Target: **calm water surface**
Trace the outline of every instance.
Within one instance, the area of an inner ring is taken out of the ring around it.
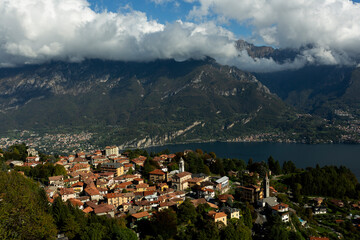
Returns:
[[[301,144],[269,143],[230,143],[215,142],[211,143],[197,143],[189,144],[169,145],[161,147],[153,147],[146,149],[150,152],[158,152],[167,148],[173,153],[183,151],[186,149],[201,149],[207,152],[215,152],[218,157],[227,158],[235,158],[242,159],[246,161],[250,158],[252,158],[256,161],[266,161],[270,155],[272,156],[282,164],[285,161],[292,160],[298,168],[315,167],[317,163],[321,166],[330,165],[343,165],[351,169],[359,181],[360,179],[360,145],[342,144],[319,144],[315,145]]]

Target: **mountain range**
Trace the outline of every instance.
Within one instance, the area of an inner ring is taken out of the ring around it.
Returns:
[[[360,118],[359,107],[360,70],[353,67],[325,66],[307,66],[300,69],[269,73],[248,73],[234,67],[220,65],[210,58],[202,60],[190,60],[179,62],[172,60],[159,60],[151,62],[129,62],[94,60],[86,60],[80,63],[54,62],[43,64],[0,69],[0,130],[3,136],[13,129],[21,130],[25,129],[43,133],[87,131],[95,134],[93,141],[98,145],[116,144],[125,147],[144,147],[170,143],[212,141],[281,141],[314,142],[342,141],[342,136],[346,133],[338,127]],[[240,40],[236,45],[241,49],[246,49],[250,56],[272,58],[280,62],[297,55],[294,50],[280,50],[269,47],[257,47]]]

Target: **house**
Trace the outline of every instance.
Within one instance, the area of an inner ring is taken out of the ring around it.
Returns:
[[[9,160],[5,162],[7,163],[6,164],[13,168],[13,167],[18,166],[23,166],[24,164],[24,162],[23,161],[15,160]]]
[[[74,183],[74,184],[70,186],[74,189],[74,192],[78,194],[82,192],[83,190],[84,183],[82,182],[76,182],[78,183]]]
[[[236,219],[240,219],[240,210],[236,208],[226,207],[224,207],[220,209],[221,212],[225,212],[227,215],[229,219],[236,218]]]
[[[107,203],[116,207],[117,207],[125,203],[129,203],[135,196],[134,193],[109,193],[107,194],[106,195]]]
[[[272,207],[272,210],[273,214],[277,214],[280,215],[282,221],[285,222],[289,222],[289,206],[287,204],[281,203],[279,204],[275,205],[277,206]]]
[[[219,195],[218,198],[219,202],[225,203],[227,202],[229,198],[230,198],[233,202],[234,198],[231,194],[221,194],[223,195]]]
[[[157,182],[162,182],[166,180],[166,172],[165,174],[162,170],[158,169],[156,169],[150,172],[149,173],[149,177],[150,181]]]
[[[91,212],[93,212],[93,208],[92,208],[88,206],[89,207],[87,207],[84,209],[83,210],[84,213],[87,214]]]
[[[329,201],[338,207],[342,208],[343,206],[344,208],[344,203],[342,201],[335,199]]]
[[[76,154],[78,158],[85,158],[86,156],[87,155],[83,152],[79,152]]]
[[[159,204],[158,207],[158,211],[163,211],[161,210],[167,209],[172,206],[176,205],[176,203],[171,201],[169,202],[164,202]]]
[[[78,199],[71,198],[70,200],[69,198],[69,201],[73,206],[78,208],[82,210],[85,208],[83,208],[84,204],[84,203]]]
[[[323,207],[315,207],[313,208],[313,212],[315,215],[322,214],[326,214],[327,212],[327,208]]]
[[[106,162],[110,162],[109,161],[105,156],[99,155],[94,155],[96,156],[92,156],[90,161],[90,165],[91,164],[96,167],[100,164],[102,164]]]
[[[196,185],[200,186],[202,181],[204,181],[204,179],[202,178],[195,177],[190,179],[189,178],[188,183],[189,187],[191,188]]]
[[[250,185],[249,185],[245,187],[244,186],[240,186],[236,189],[240,192],[240,199],[244,201],[247,201],[251,203],[257,202],[257,201],[262,199],[263,197],[263,190],[262,192],[260,186]]]
[[[27,151],[27,155],[30,156],[34,157],[39,155],[38,151],[37,151],[33,148],[28,148]]]
[[[76,196],[74,190],[71,188],[61,188],[59,192],[59,193],[61,197],[62,201],[66,202],[68,199],[75,198]]]
[[[148,184],[144,183],[140,184],[139,184],[135,186],[136,190],[136,192],[142,192],[146,191],[149,186]]]
[[[329,238],[325,237],[317,237],[311,236],[310,235],[309,240],[331,240]]]
[[[126,189],[130,186],[134,184],[131,182],[122,182],[124,183],[117,184],[117,185],[113,187],[114,191],[116,190],[119,191],[123,191],[121,190]]]
[[[133,182],[135,185],[144,183],[144,179],[140,178],[135,178],[133,181]]]
[[[109,216],[114,217],[115,215],[115,207],[111,205],[107,204],[100,204],[102,205],[98,205],[95,209],[94,207],[94,213],[99,216],[106,215],[111,215]]]
[[[172,198],[171,201],[175,203],[176,203],[177,206],[181,205],[184,201],[184,199],[182,198]]]
[[[49,185],[52,186],[64,186],[64,177],[61,175],[59,176],[48,177],[49,181]]]
[[[211,208],[218,209],[218,206],[212,203],[208,202],[207,202],[205,198],[198,198],[200,199],[195,199],[191,200],[191,202],[195,207],[195,208],[199,206],[201,204],[208,204]]]
[[[74,164],[72,168],[69,169],[70,172],[88,172],[86,173],[90,172],[90,165],[86,163],[87,164],[81,163],[76,163],[78,164]]]
[[[151,216],[152,215],[148,213],[150,212],[144,211],[142,212],[136,213],[131,215],[132,222],[131,227],[136,227],[135,222],[143,219],[149,219]]]
[[[177,190],[184,190],[188,188],[188,181],[191,177],[191,173],[187,172],[180,172],[182,173],[175,174],[172,178],[172,188],[173,188]]]
[[[144,198],[148,201],[152,202],[153,201],[157,201],[158,199],[157,192],[153,191],[146,191],[142,193],[144,194]]]
[[[120,176],[124,174],[124,165],[120,163],[116,162],[108,162],[110,163],[105,163],[101,164],[101,170],[105,172],[114,172],[116,176]]]
[[[221,193],[224,193],[229,190],[229,178],[226,176],[223,177],[215,181],[216,185],[216,189]]]
[[[318,198],[314,198],[313,201],[315,205],[316,206],[320,206],[323,202],[324,199],[319,197]]]
[[[276,197],[266,197],[268,198],[264,198],[257,201],[258,206],[262,207],[269,206],[267,207],[271,208],[277,205],[278,204],[277,199]]]
[[[38,156],[31,156],[30,158],[30,156],[26,158],[26,162],[35,162],[36,160],[36,162],[40,161],[40,157]]]
[[[90,196],[91,200],[94,200],[99,201],[102,197],[102,196],[99,191],[95,186],[93,183],[89,185],[84,189],[84,191],[85,195]]]
[[[220,222],[222,222],[226,227],[227,225],[227,217],[226,213],[222,212],[209,211],[208,216],[213,219],[215,223]]]
[[[113,155],[118,156],[119,154],[119,148],[115,146],[107,146],[105,149],[105,155],[108,156]]]
[[[145,162],[146,161],[144,161],[137,159],[132,159],[132,161],[130,161],[136,165],[143,167]]]
[[[157,186],[157,187],[160,191],[164,191],[170,187],[165,183],[159,183],[155,185]]]
[[[87,164],[88,162],[89,161],[84,158],[77,157],[79,158],[75,158],[73,161],[74,164],[79,164],[79,163],[83,164]]]

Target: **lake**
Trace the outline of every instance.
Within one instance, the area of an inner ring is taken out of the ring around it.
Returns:
[[[360,145],[344,144],[317,144],[313,145],[307,144],[266,143],[235,143],[213,142],[211,143],[196,143],[186,144],[168,145],[160,147],[151,147],[146,149],[150,152],[158,152],[167,148],[172,153],[184,151],[186,149],[201,149],[207,152],[215,152],[218,157],[225,158],[236,158],[245,160],[247,162],[249,158],[253,158],[254,161],[266,161],[270,155],[280,162],[281,166],[284,161],[292,160],[298,168],[315,167],[317,163],[321,166],[330,165],[334,165],[338,166],[343,165],[349,168],[354,173],[358,180],[360,180]]]

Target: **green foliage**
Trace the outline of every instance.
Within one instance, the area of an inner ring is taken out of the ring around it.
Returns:
[[[347,197],[352,198],[358,198],[360,195],[360,187],[358,182],[356,178],[352,172],[347,168],[343,166],[338,167],[334,166],[326,166],[322,168],[318,166],[315,168],[308,168],[302,173],[293,175],[289,178],[283,181],[296,190],[301,187],[301,194],[306,195],[317,195],[334,197],[339,198]]]
[[[270,170],[271,170],[273,175],[278,175],[282,173],[281,167],[279,162],[277,159],[275,162],[275,160],[271,155],[268,159],[268,166]]]
[[[264,161],[262,162],[257,162],[253,163],[250,165],[248,165],[248,168],[250,172],[254,172],[258,173],[261,178],[264,178],[268,171],[268,167],[266,163]]]
[[[76,208],[69,204],[62,202],[60,198],[56,198],[51,208],[51,211],[56,224],[60,232],[63,232],[70,239],[82,239],[86,240],[97,239],[117,239],[121,240],[130,239],[137,240],[136,234],[116,219],[93,215],[86,216],[82,211]]]
[[[281,221],[280,216],[276,215],[270,219],[271,224],[270,231],[268,238],[272,240],[288,240],[290,232],[286,229],[286,225]]]
[[[216,174],[221,174],[219,175],[223,176],[225,175],[225,171],[224,167],[223,160],[219,158],[216,158],[214,163],[210,165],[210,168],[211,172],[215,173]]]
[[[55,165],[51,163],[47,163],[43,165],[41,164],[40,164],[34,167],[15,167],[14,170],[18,171],[22,171],[26,174],[25,175],[43,183],[44,184],[48,183],[48,177],[55,176],[64,175],[62,176],[67,176],[67,173],[65,168],[61,165]]]
[[[156,213],[151,221],[154,225],[153,230],[154,228],[154,236],[162,236],[163,239],[170,239],[176,235],[177,233],[177,216],[175,212],[173,210],[169,209],[165,209],[165,210]]]
[[[141,156],[149,157],[149,155],[147,151],[143,149],[135,149],[133,150],[127,150],[123,151],[128,153],[128,155],[129,159],[133,159],[138,157]]]
[[[187,199],[179,206],[177,213],[179,222],[184,223],[195,222],[197,215],[197,214],[196,210],[194,206],[190,201],[191,200]]]
[[[148,180],[149,176],[149,173],[157,168],[152,163],[154,162],[149,160],[151,159],[146,159],[144,163],[143,173],[142,171],[143,176],[147,178]]]
[[[35,183],[19,174],[14,172],[8,173],[0,172],[0,196],[2,200],[0,203],[0,239],[54,239],[57,232],[52,216],[48,211],[46,195],[44,191],[38,187]]]
[[[252,216],[251,211],[247,203],[247,206],[244,211],[243,217],[245,226],[246,226],[250,229],[252,229]]]
[[[221,231],[221,239],[226,240],[237,240],[235,239],[242,240],[248,240],[252,239],[251,236],[251,230],[247,227],[246,227],[241,219],[231,219],[228,221],[228,225]]]
[[[283,166],[283,173],[286,174],[293,173],[297,172],[297,169],[295,164],[291,161],[284,161]]]
[[[16,144],[9,147],[8,151],[5,152],[4,155],[5,160],[20,160],[25,161],[27,156],[27,146],[23,143],[21,144]]]

